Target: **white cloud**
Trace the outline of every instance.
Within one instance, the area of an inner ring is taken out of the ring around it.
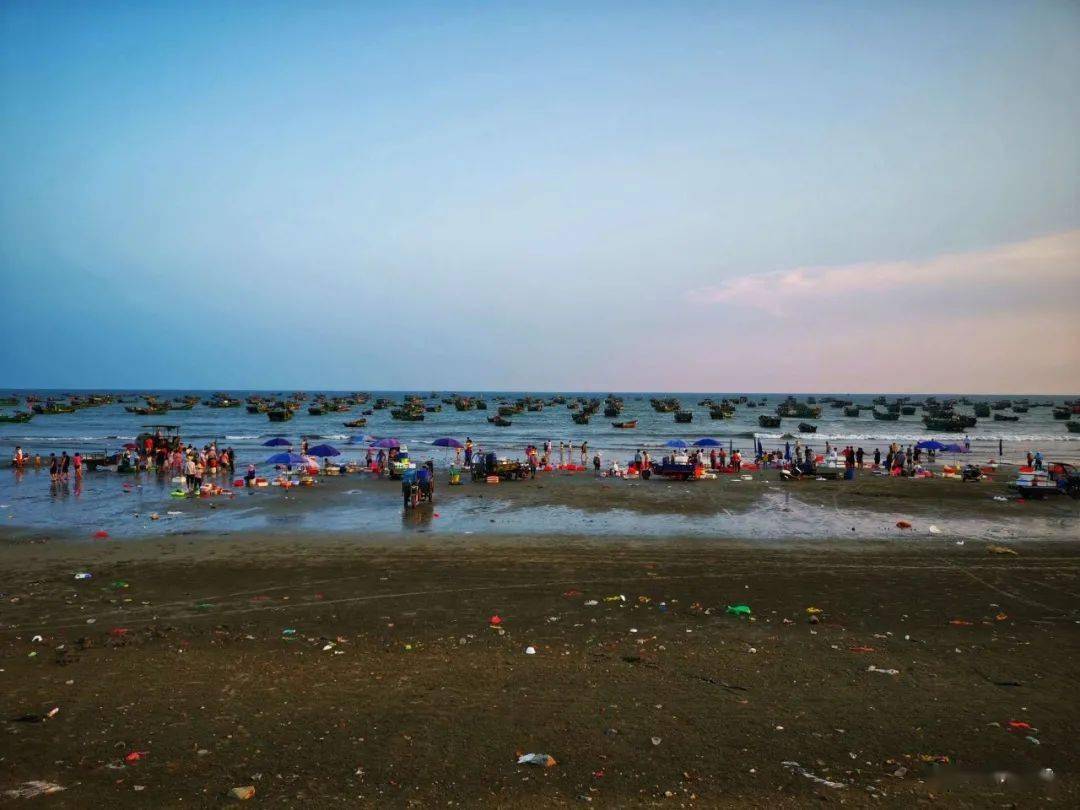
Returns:
[[[946,254],[919,261],[870,262],[838,266],[808,267],[726,279],[717,285],[689,292],[689,300],[754,308],[781,315],[790,312],[793,306],[829,307],[867,301],[884,296],[909,310],[935,304],[952,296],[962,296],[963,302],[995,308],[1005,307],[1014,312],[1020,309],[1051,308],[1057,312],[1080,303],[1080,229],[978,251]]]

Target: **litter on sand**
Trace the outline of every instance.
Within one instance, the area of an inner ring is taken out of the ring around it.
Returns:
[[[872,664],[867,667],[867,672],[873,672],[895,676],[900,674],[898,669],[888,669],[878,668]]]
[[[750,616],[752,612],[750,606],[743,604],[737,605],[728,605],[726,611],[728,614],[738,616]]]
[[[20,788],[12,789],[4,791],[4,795],[13,798],[34,798],[41,795],[48,795],[63,791],[66,789],[58,784],[45,781],[37,780],[24,782]]]
[[[240,786],[232,788],[229,792],[230,797],[241,801],[245,801],[254,797],[256,790],[252,784],[247,786]]]
[[[535,655],[536,653],[536,649],[532,646],[528,646],[525,650],[525,654],[530,655]]]
[[[1002,555],[1009,555],[1018,556],[1018,553],[1014,549],[998,545],[991,545],[987,547],[987,551],[990,553]]]
[[[545,768],[549,768],[554,767],[557,763],[554,757],[547,754],[531,753],[527,753],[518,757],[517,762],[518,765],[533,765]]]
[[[829,780],[814,774],[803,767],[797,762],[793,761],[783,761],[781,764],[786,768],[794,773],[801,775],[818,784],[835,789],[843,789],[847,787],[845,784]]]

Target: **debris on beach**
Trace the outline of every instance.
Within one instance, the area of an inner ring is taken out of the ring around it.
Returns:
[[[251,785],[233,787],[229,792],[229,797],[237,800],[244,801],[249,800],[255,796],[256,790],[255,786]]]
[[[535,655],[536,651],[535,647],[531,646],[527,646],[525,650],[525,654],[528,655]]]
[[[900,520],[895,524],[898,529],[905,530],[912,528],[912,524],[908,521]]]
[[[993,554],[1019,556],[1018,552],[1011,548],[998,545],[991,545],[987,547],[987,551]]]
[[[550,754],[528,753],[519,756],[517,760],[517,765],[532,765],[546,768],[550,768],[556,766],[557,762]]]
[[[41,795],[50,795],[66,790],[62,785],[40,780],[31,780],[33,781],[24,782],[20,788],[12,789],[4,791],[4,795],[10,798],[34,798]]]
[[[738,616],[751,616],[752,612],[750,606],[743,604],[739,604],[737,605],[728,605],[726,609],[727,614]]]
[[[786,768],[794,773],[805,777],[818,784],[835,789],[843,789],[847,787],[845,784],[829,780],[814,774],[803,767],[798,762],[792,761],[783,761],[781,764]]]
[[[867,672],[874,672],[888,675],[895,676],[900,674],[899,670],[895,669],[888,669],[878,668],[874,665],[870,664],[867,669]]]
[[[92,578],[92,573],[88,572],[79,572],[74,575],[74,580],[87,580]]]

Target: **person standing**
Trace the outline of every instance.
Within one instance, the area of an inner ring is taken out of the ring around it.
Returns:
[[[559,466],[561,469],[564,465],[564,454],[565,446],[564,442],[560,439],[559,450]]]
[[[187,456],[183,469],[187,491],[190,493],[194,486],[196,471],[196,465],[193,453]]]
[[[473,455],[473,444],[471,437],[467,437],[464,450],[465,465],[471,468]]]
[[[587,452],[588,454],[587,447],[588,443],[587,440],[582,442],[580,451],[581,455],[581,465],[584,469],[587,464],[588,457]]]
[[[862,447],[860,447],[855,451],[856,466],[860,469],[862,469],[864,465],[864,451]]]
[[[75,477],[77,480],[82,478],[83,464],[82,453],[76,452],[73,458],[73,464]]]
[[[999,459],[1003,457],[1003,441],[1000,437],[999,440],[999,451],[998,453]]]
[[[593,458],[594,477],[600,478],[601,461],[600,454],[596,453]]]
[[[50,473],[50,478],[53,483],[59,480],[59,463],[55,453],[50,453],[50,463],[49,467]]]
[[[70,462],[71,460],[65,449],[62,453],[60,461],[60,472],[62,480],[67,480],[69,476]]]

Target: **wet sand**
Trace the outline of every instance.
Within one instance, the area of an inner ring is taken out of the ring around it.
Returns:
[[[1079,802],[1080,545],[1067,542],[1022,544],[1016,555],[990,553],[987,543],[946,544],[825,541],[770,548],[736,542],[709,544],[676,540],[629,543],[593,538],[421,536],[404,545],[400,536],[292,535],[281,533],[78,544],[7,535],[1,588],[2,791],[43,779],[66,789],[36,802],[53,806],[221,806],[232,786],[255,785],[257,802],[280,806],[383,805],[596,805],[802,806],[819,800],[898,806],[931,799],[967,806],[1031,805],[1051,798],[1060,807]],[[547,769],[515,765],[517,752],[549,753],[559,764]],[[55,708],[60,712],[41,724],[10,720]],[[751,605],[754,621],[725,614],[727,604]],[[821,623],[809,624],[807,607],[821,608]]]

